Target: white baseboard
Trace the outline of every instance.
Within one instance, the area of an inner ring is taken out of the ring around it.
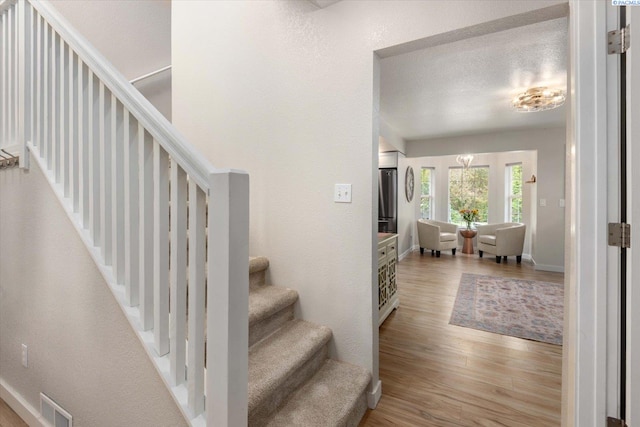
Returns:
[[[375,409],[381,397],[381,381],[379,380],[373,388],[373,390],[367,392],[367,403],[369,408],[371,409]]]
[[[557,272],[564,273],[565,271],[564,266],[552,265],[538,264],[531,256],[531,261],[534,265],[534,269],[538,271],[542,271]]]
[[[8,406],[12,408],[30,427],[46,427],[46,424],[42,420],[39,411],[30,404],[15,390],[0,377],[0,398],[6,402]]]
[[[535,270],[544,271],[555,272],[564,273],[565,271],[564,267],[563,266],[549,265],[539,264],[535,264],[534,268]]]
[[[399,255],[398,260],[399,261],[401,261],[408,256],[411,252],[415,250],[415,248],[414,247],[410,247],[410,248],[406,250],[406,251]]]

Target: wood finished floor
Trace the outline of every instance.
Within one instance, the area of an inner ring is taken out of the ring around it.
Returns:
[[[0,399],[0,427],[28,427],[28,425],[8,406],[4,400]]]
[[[530,263],[517,264],[514,258],[510,258],[507,264],[497,264],[493,255],[482,259],[475,255],[442,253],[441,258],[432,257],[429,250],[423,255],[415,251],[398,264],[398,284],[400,307],[390,315],[380,329],[380,376],[383,394],[376,410],[369,410],[359,426],[559,426],[561,409],[561,383],[562,347],[451,325],[449,321],[461,276],[463,272],[563,283],[564,274],[535,271]]]

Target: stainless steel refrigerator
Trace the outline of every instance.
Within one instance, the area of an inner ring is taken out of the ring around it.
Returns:
[[[392,168],[379,169],[379,232],[397,233],[397,169]]]

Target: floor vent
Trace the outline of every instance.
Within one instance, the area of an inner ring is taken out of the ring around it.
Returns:
[[[43,393],[40,393],[40,398],[41,414],[47,426],[54,427],[72,427],[72,416],[55,402]]]

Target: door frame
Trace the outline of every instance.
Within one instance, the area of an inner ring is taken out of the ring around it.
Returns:
[[[566,222],[569,226],[566,232],[565,327],[563,354],[563,389],[562,426],[602,426],[606,420],[607,384],[607,320],[610,310],[607,304],[608,263],[607,218],[609,197],[608,174],[617,172],[619,167],[608,163],[607,152],[608,121],[607,116],[607,48],[606,43],[607,21],[607,1],[589,2],[570,0],[569,28],[570,34],[569,96],[570,102],[567,133],[567,199]]]
[[[628,425],[640,425],[640,407],[637,403],[640,396],[640,310],[632,310],[632,307],[640,307],[640,290],[637,284],[638,280],[632,281],[633,277],[640,279],[640,252],[633,246],[627,250],[629,258],[627,273],[627,352],[626,419]],[[640,80],[632,78],[632,68],[637,74],[640,69],[640,54],[636,51],[640,48],[635,47],[635,56],[633,48],[626,52],[627,72],[627,159],[628,181],[627,185],[628,195],[628,212],[627,216],[631,224],[640,224],[640,186],[633,187],[633,183],[640,182],[640,171],[636,168],[640,161],[640,151],[637,147],[640,142],[640,120],[632,121],[631,117],[637,117],[640,110]],[[632,22],[634,28],[640,26],[640,7],[634,7],[628,6],[626,10],[627,25]],[[635,406],[632,402],[636,402]]]

